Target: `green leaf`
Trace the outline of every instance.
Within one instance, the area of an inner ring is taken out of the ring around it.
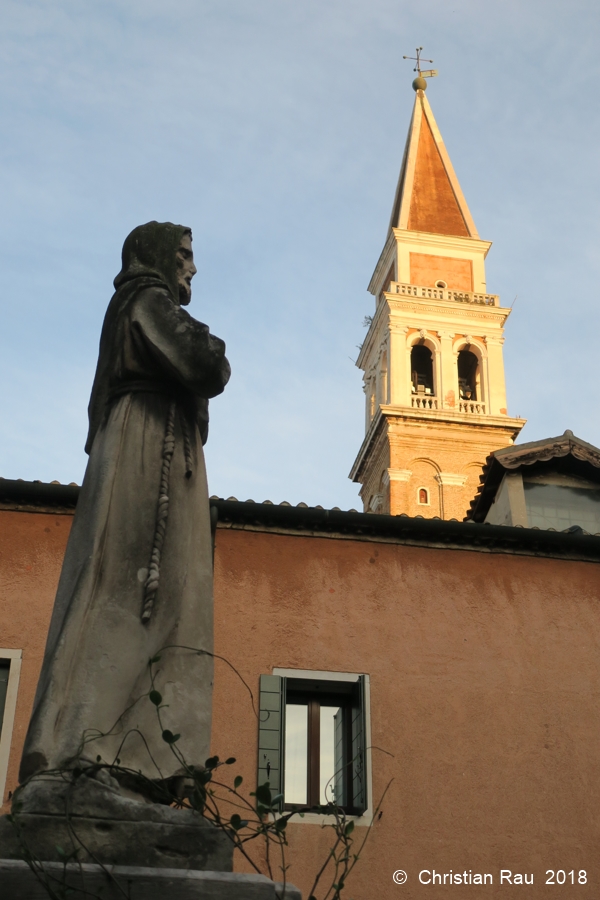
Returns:
[[[180,738],[180,734],[173,734],[170,730],[166,729],[162,733],[162,737],[165,742],[169,744],[174,744]]]
[[[234,782],[234,789],[236,789],[240,787],[243,781],[243,777],[239,775],[235,777]]]
[[[281,818],[276,821],[275,826],[275,830],[279,833],[285,831],[288,822],[287,819]]]
[[[236,814],[231,816],[230,821],[231,826],[237,831],[242,827],[241,823],[242,821],[240,815]]]
[[[150,700],[155,706],[159,706],[162,702],[162,695],[156,690],[151,690],[148,696]]]
[[[226,765],[231,765],[235,763],[236,762],[236,758],[232,757],[229,757],[225,762]]]
[[[216,768],[219,762],[219,757],[215,755],[215,756],[208,758],[205,762],[205,767],[208,769],[212,769]]]
[[[99,755],[97,755],[96,760],[96,762],[100,763],[101,761],[101,756]]]
[[[270,808],[272,804],[272,797],[269,782],[266,782],[265,784],[258,786],[255,795],[258,801],[262,804]]]
[[[354,820],[352,820],[346,824],[344,831],[344,836],[349,836],[352,832],[354,829],[354,824],[355,826]]]
[[[150,665],[157,663],[160,661],[161,657],[160,655],[156,655],[150,659],[149,662]]]

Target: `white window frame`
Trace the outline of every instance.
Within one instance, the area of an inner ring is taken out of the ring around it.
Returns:
[[[12,740],[22,660],[22,650],[0,648],[0,659],[9,660],[10,664],[4,713],[0,733],[0,797],[4,803],[4,798]]]
[[[368,674],[362,673],[346,673],[274,667],[272,671],[272,675],[293,679],[303,679],[346,682],[356,683],[362,674],[364,678],[364,702],[366,757],[366,774],[367,808],[360,816],[348,815],[348,819],[352,819],[356,826],[369,827],[373,821],[372,757],[371,746],[370,687],[370,678]],[[301,817],[297,816],[292,819],[293,824],[315,824],[320,826],[335,823],[335,817],[331,815],[308,812]]]

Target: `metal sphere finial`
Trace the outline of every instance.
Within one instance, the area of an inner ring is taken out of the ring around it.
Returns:
[[[414,91],[416,92],[420,90],[425,91],[427,88],[427,82],[425,78],[420,75],[412,81],[412,86]]]

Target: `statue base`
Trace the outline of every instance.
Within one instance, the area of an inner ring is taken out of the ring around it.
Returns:
[[[49,896],[67,896],[74,899],[122,900],[125,896],[133,900],[192,900],[282,900],[284,887],[263,876],[233,873],[233,844],[225,833],[191,810],[182,810],[125,796],[112,778],[103,783],[84,775],[75,781],[52,777],[34,779],[14,793],[12,817],[0,817],[0,897],[12,900],[48,900]],[[287,884],[284,900],[302,900],[299,890]]]
[[[126,866],[104,866],[89,864],[69,864],[65,866],[59,863],[47,862],[37,864],[37,875],[26,862],[18,860],[0,860],[0,896],[16,900],[48,900],[49,896],[67,896],[73,900],[88,900],[92,897],[102,900],[122,900],[125,896],[133,900],[205,900],[301,900],[301,893],[291,885],[286,885],[285,896],[282,886],[260,875],[248,875],[235,873]],[[55,892],[50,894],[48,887]]]
[[[231,872],[233,867],[233,844],[227,834],[192,810],[174,808],[124,796],[116,784],[105,784],[84,775],[74,782],[56,777],[34,779],[14,793],[12,817],[0,817],[0,859],[19,860],[30,858],[59,863],[72,862],[119,866],[136,866],[171,869],[209,870],[215,872]],[[1,896],[10,896],[0,891]]]

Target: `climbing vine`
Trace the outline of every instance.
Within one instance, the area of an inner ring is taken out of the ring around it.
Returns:
[[[129,890],[111,870],[93,855],[77,831],[76,818],[72,814],[73,793],[80,778],[92,778],[104,783],[115,781],[135,785],[138,791],[155,802],[176,808],[192,810],[223,832],[256,873],[265,874],[280,885],[279,894],[282,899],[286,896],[287,871],[288,825],[308,813],[317,812],[327,817],[322,827],[331,833],[331,844],[322,862],[317,866],[307,900],[342,900],[342,893],[370,835],[372,824],[365,829],[361,840],[357,841],[354,818],[333,802],[317,807],[300,807],[284,811],[282,794],[272,792],[269,781],[247,792],[241,775],[230,776],[237,759],[232,757],[222,760],[217,756],[209,757],[203,766],[191,765],[179,748],[180,735],[164,727],[162,712],[164,708],[163,697],[157,685],[157,666],[163,653],[173,649],[192,650],[200,655],[212,655],[208,651],[169,645],[148,661],[150,690],[136,702],[150,702],[154,707],[161,739],[168,745],[179,765],[177,777],[153,779],[122,765],[118,754],[108,762],[98,755],[93,763],[84,758],[86,743],[98,740],[99,732],[84,735],[76,757],[64,767],[32,776],[25,784],[37,779],[62,779],[65,784],[65,817],[71,848],[56,847],[56,853],[63,865],[59,876],[32,852],[21,825],[21,806],[17,793],[9,816],[18,838],[23,857],[51,900],[67,900],[74,893],[68,878],[74,867],[81,869],[81,857],[94,861],[101,867],[119,895],[129,900]],[[257,862],[249,848],[257,843],[262,847],[263,864]],[[253,709],[256,713],[252,691],[235,668],[227,660],[223,660],[236,672],[250,694]],[[373,813],[372,822],[376,818],[388,789],[389,783]],[[99,900],[99,895],[85,891],[85,896]],[[121,740],[121,749],[128,736],[129,732]],[[147,740],[146,748],[152,756]]]

